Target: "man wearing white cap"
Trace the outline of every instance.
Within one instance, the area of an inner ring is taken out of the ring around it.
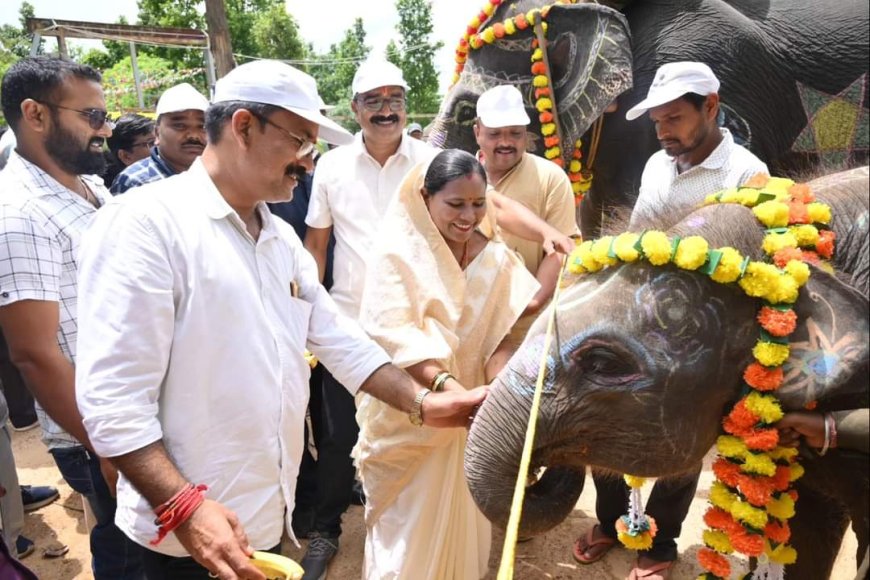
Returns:
[[[313,168],[312,155],[318,137],[337,144],[350,142],[351,136],[321,113],[314,79],[281,62],[264,60],[241,65],[217,82],[214,101],[206,113],[207,147],[187,172],[150,184],[106,205],[83,240],[80,255],[78,359],[76,370],[77,401],[95,448],[119,469],[117,522],[126,534],[148,549],[143,559],[148,580],[174,578],[265,578],[249,562],[254,549],[276,551],[293,509],[297,472],[302,452],[309,369],[303,353],[308,348],[353,392],[363,389],[432,426],[463,425],[485,394],[480,390],[458,394],[429,393],[390,363],[387,355],[351,320],[341,314],[319,283],[317,266],[289,225],[272,217],[264,202],[288,201],[300,175]]]
[[[187,83],[181,83],[166,90],[158,101],[156,109],[157,118],[155,129],[157,144],[152,148],[149,156],[129,166],[116,177],[110,189],[113,194],[121,194],[133,188],[183,172],[188,170],[194,160],[202,154],[206,141],[204,122],[205,112],[209,105],[208,100],[191,85]]]
[[[663,65],[658,70],[646,98],[626,113],[627,120],[634,120],[648,111],[663,149],[652,156],[644,169],[639,195],[631,217],[631,227],[643,227],[667,207],[699,205],[709,193],[739,185],[757,173],[768,173],[766,165],[744,148],[735,144],[729,130],[717,127],[719,82],[708,65],[697,62],[678,62]],[[696,471],[680,477],[655,482],[645,510],[656,520],[658,529],[651,550],[639,552],[637,564],[628,576],[630,580],[663,580],[669,577],[671,567],[678,556],[676,541],[696,490],[701,469],[699,464]],[[600,522],[576,540],[573,548],[575,560],[585,564],[597,561],[617,542],[616,521],[625,511],[629,491],[622,481],[593,475],[597,495],[596,512]]]
[[[699,205],[706,195],[721,189],[739,186],[756,173],[769,173],[766,165],[747,149],[735,143],[729,130],[717,126],[719,110],[719,81],[707,64],[697,62],[677,62],[663,65],[657,71],[647,97],[626,113],[626,119],[633,120],[647,112],[656,129],[656,136],[662,146],[662,150],[653,155],[646,164],[642,177],[639,195],[632,214],[632,222],[644,216],[653,216],[664,204]]]
[[[423,139],[423,129],[420,124],[415,122],[409,124],[406,131],[408,135],[416,139],[421,140]]]
[[[495,192],[521,204],[563,236],[579,234],[576,222],[572,188],[566,173],[554,163],[526,152],[528,118],[520,91],[512,85],[501,85],[489,89],[480,95],[477,104],[477,118],[473,129],[479,149],[478,156],[486,170],[490,193]],[[518,344],[537,313],[549,300],[555,288],[561,262],[561,258],[548,247],[530,237],[522,237],[509,230],[502,233],[504,243],[519,253],[530,273],[536,276],[542,286],[511,334],[512,341]],[[497,210],[504,209],[502,197],[489,195]]]

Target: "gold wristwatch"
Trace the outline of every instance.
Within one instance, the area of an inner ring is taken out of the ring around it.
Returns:
[[[412,405],[409,415],[409,419],[412,425],[417,426],[423,426],[422,405],[424,398],[431,392],[428,388],[424,388],[418,392]]]

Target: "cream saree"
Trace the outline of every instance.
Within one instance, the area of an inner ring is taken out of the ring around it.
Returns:
[[[463,272],[430,217],[420,192],[426,166],[418,166],[406,177],[384,223],[381,243],[370,258],[360,317],[364,328],[391,356],[395,364],[404,368],[428,359],[436,359],[468,389],[485,383],[484,366],[539,287],[517,256],[500,242],[492,239]],[[364,578],[372,580],[400,579],[473,580],[486,574],[490,545],[490,525],[473,502],[464,478],[463,463],[466,435],[465,429],[435,429],[410,425],[408,416],[365,394],[358,396],[359,440],[354,452],[366,496],[366,538]]]

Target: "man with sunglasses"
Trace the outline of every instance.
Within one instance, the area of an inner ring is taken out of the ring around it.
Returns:
[[[86,498],[98,522],[91,532],[92,573],[97,580],[142,578],[141,549],[114,525],[116,473],[110,463],[97,457],[75,402],[74,367],[77,355],[77,257],[80,240],[100,206],[111,197],[98,176],[104,169],[103,144],[111,134],[99,73],[92,68],[56,58],[36,57],[22,59],[9,68],[2,81],[2,111],[16,137],[17,145],[0,177],[0,316],[0,326],[8,344],[10,356],[36,400],[44,440],[67,484]]]
[[[104,183],[110,185],[121,171],[136,162],[149,157],[152,148],[156,142],[154,121],[144,116],[133,113],[126,113],[116,120],[112,136],[107,139],[108,150],[105,154],[107,161],[107,169],[103,175]]]
[[[202,154],[206,143],[206,135],[204,125],[204,115],[209,104],[207,99],[188,83],[181,83],[166,90],[158,101],[156,109],[157,119],[155,129],[156,145],[150,147],[149,155],[126,168],[115,178],[110,191],[115,194],[124,193],[130,189],[183,172],[188,170],[194,160]]]
[[[316,170],[306,222],[308,226],[304,244],[317,261],[322,279],[325,271],[328,242],[334,228],[335,242],[331,295],[342,314],[357,320],[365,275],[365,257],[377,236],[378,226],[402,179],[417,164],[432,157],[437,151],[426,144],[405,134],[407,85],[399,68],[387,61],[374,59],[361,64],[353,80],[351,108],[361,129],[351,144],[337,148],[323,155]],[[355,418],[356,410],[353,397],[327,371],[322,384],[322,414],[312,417],[318,453],[316,470],[318,484],[313,527],[314,535],[302,563],[306,571],[305,580],[315,580],[321,578],[338,549],[342,515],[351,504],[355,470],[350,455],[359,431]]]

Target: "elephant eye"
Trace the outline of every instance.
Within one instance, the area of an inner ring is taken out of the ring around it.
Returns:
[[[630,356],[624,353],[618,352],[608,347],[600,346],[592,346],[585,348],[581,347],[572,356],[577,367],[587,379],[610,384],[618,384],[629,381],[637,376],[638,370]]]

